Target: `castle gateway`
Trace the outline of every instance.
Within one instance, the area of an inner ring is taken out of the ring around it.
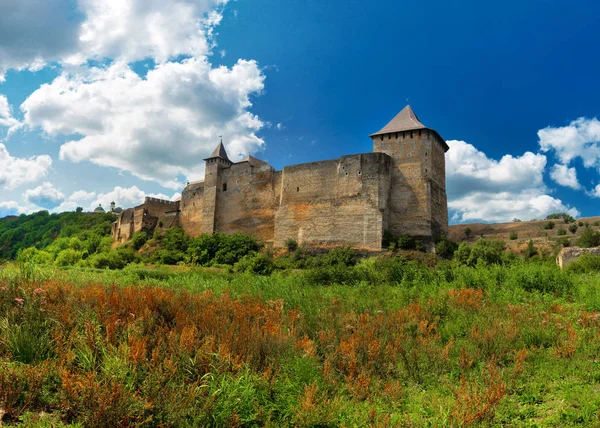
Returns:
[[[206,160],[205,180],[187,184],[178,202],[147,198],[142,205],[122,211],[111,229],[116,242],[126,242],[136,232],[179,226],[192,236],[217,232],[231,233],[240,232],[251,234],[277,247],[283,247],[286,240],[292,238],[299,243],[318,246],[345,245],[375,250],[381,249],[384,232],[409,235],[429,240],[447,232],[448,220],[445,180],[445,153],[449,147],[436,131],[423,125],[410,107],[406,107],[383,128],[372,136],[374,152],[343,156],[338,159],[288,166],[278,172],[266,162],[250,156],[236,163],[230,160],[221,142]]]

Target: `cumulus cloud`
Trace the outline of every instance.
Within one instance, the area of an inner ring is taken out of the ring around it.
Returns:
[[[68,141],[60,148],[60,158],[74,162],[88,161],[130,172],[139,178],[156,181],[167,187],[178,188],[182,185],[174,179],[181,174],[192,180],[203,177],[204,159],[218,143],[218,136],[222,135],[230,155],[245,154],[259,150],[265,142],[255,134],[265,125],[260,119],[248,111],[252,94],[260,94],[264,86],[264,76],[255,61],[240,60],[231,68],[223,67],[213,68],[206,58],[191,58],[180,62],[170,62],[158,65],[143,78],[138,75],[124,62],[117,62],[105,69],[95,68],[86,73],[71,75],[65,72],[51,83],[39,87],[21,106],[28,126],[40,126],[47,134],[82,135],[81,139]]]
[[[590,191],[586,191],[587,194],[592,197],[599,198],[600,198],[600,184],[598,184]]]
[[[600,121],[595,118],[591,119],[582,117],[570,122],[569,126],[561,127],[548,127],[538,131],[539,143],[541,150],[545,152],[554,151],[556,155],[563,165],[568,165],[573,160],[580,157],[585,167],[600,167]]]
[[[453,220],[464,222],[475,221],[498,222],[507,222],[514,218],[526,219],[543,218],[553,212],[566,212],[576,218],[580,215],[579,211],[564,204],[558,199],[543,193],[541,190],[529,189],[517,193],[507,192],[492,193],[480,192],[475,192],[453,200],[449,200],[448,207],[453,216]]]
[[[25,201],[36,206],[48,209],[54,208],[61,204],[65,199],[64,194],[53,186],[50,182],[45,182],[36,188],[25,191],[24,196]]]
[[[8,127],[8,133],[9,135],[16,129],[21,126],[20,122],[12,116],[11,108],[5,95],[0,94],[0,126]]]
[[[146,58],[153,58],[159,62],[182,55],[189,56],[207,55],[214,44],[213,37],[214,27],[220,23],[222,17],[220,10],[227,0],[115,0],[4,0],[0,17],[0,80],[7,69],[41,69],[46,62],[58,61],[74,64],[83,64],[87,59],[124,58],[130,62]]]
[[[5,71],[12,68],[19,70],[24,69],[39,70],[46,60],[51,61],[59,59],[63,55],[72,54],[77,48],[81,21],[81,17],[73,7],[73,0],[3,0],[0,16],[0,80],[1,82]]]
[[[73,192],[69,198],[70,201],[91,200],[96,196],[96,192],[88,192],[83,190],[79,190],[74,192]]]
[[[80,37],[83,55],[89,58],[126,57],[128,62],[151,57],[161,62],[179,55],[201,56],[209,53],[214,27],[220,23],[222,16],[216,8],[225,4],[226,0],[139,0],[79,0],[79,4],[88,18],[82,23]]]
[[[580,190],[581,186],[577,178],[576,170],[574,167],[570,168],[566,165],[556,164],[551,168],[550,175],[553,180],[560,185],[571,188],[575,190]]]
[[[24,183],[29,183],[37,181],[46,175],[52,164],[52,160],[50,156],[44,155],[36,156],[28,158],[18,158],[10,155],[4,144],[0,144],[0,185],[6,189],[12,189]]]
[[[527,152],[518,158],[510,155],[505,155],[498,161],[488,158],[484,152],[478,150],[474,146],[463,141],[452,140],[447,142],[451,149],[446,154],[446,171],[448,179],[448,194],[453,198],[460,197],[477,191],[496,192],[507,191],[519,191],[525,188],[543,186],[543,174],[547,161],[544,155]]]
[[[0,218],[13,215],[18,215],[23,213],[27,214],[31,212],[29,208],[20,205],[14,201],[5,201],[0,203]]]
[[[488,158],[486,154],[465,141],[447,141],[450,148],[446,155],[448,205],[452,220],[462,222],[480,220],[494,222],[510,221],[514,217],[525,219],[538,218],[553,212],[568,212],[575,217],[580,213],[574,208],[566,206],[560,200],[548,195],[548,191],[542,180],[547,161],[544,155],[527,152],[520,156],[505,155],[499,161]]]

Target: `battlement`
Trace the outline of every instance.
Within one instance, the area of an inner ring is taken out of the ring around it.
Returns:
[[[145,204],[152,203],[157,203],[162,204],[175,206],[179,204],[179,202],[177,201],[172,201],[151,197],[145,197]]]

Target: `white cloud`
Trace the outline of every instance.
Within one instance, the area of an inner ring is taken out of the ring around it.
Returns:
[[[74,192],[73,192],[69,198],[70,201],[74,201],[76,202],[82,200],[89,200],[93,199],[96,195],[96,192],[87,192],[83,190],[79,190]]]
[[[28,68],[39,69],[44,62],[56,60],[62,56],[71,53],[77,48],[79,28],[81,18],[73,7],[73,0],[3,0],[1,5],[0,22],[0,81],[2,81],[4,72],[11,68],[19,70]]]
[[[548,127],[538,131],[539,142],[541,150],[545,152],[554,150],[562,164],[567,165],[574,159],[580,156],[585,167],[600,167],[600,122],[597,118],[590,119],[581,117],[571,122],[568,126],[555,128],[556,127]]]
[[[115,202],[117,206],[124,208],[133,207],[142,204],[147,196],[167,200],[172,200],[172,198],[162,193],[154,194],[148,194],[136,186],[125,188],[118,186],[111,191],[98,194],[95,200],[88,206],[92,209],[101,204],[107,210],[110,206],[111,202]],[[178,194],[177,192],[173,197]]]
[[[597,184],[592,190],[588,192],[586,192],[589,196],[597,198],[600,198],[600,184]]]
[[[581,186],[577,178],[576,170],[574,167],[570,168],[565,165],[557,164],[552,167],[550,174],[551,178],[557,183],[563,186],[571,188],[575,190],[580,190]]]
[[[61,191],[57,189],[49,182],[45,182],[34,189],[27,190],[24,194],[24,200],[29,203],[47,209],[55,208],[65,201],[65,196]]]
[[[10,155],[5,145],[0,143],[0,185],[6,189],[12,189],[24,183],[29,183],[37,181],[46,175],[52,163],[50,156],[44,155],[36,156],[28,158],[18,158]]]
[[[496,192],[507,191],[518,191],[528,188],[543,186],[543,174],[546,164],[546,159],[544,155],[527,152],[518,158],[508,155],[503,156],[500,161],[488,158],[486,154],[478,150],[474,146],[463,141],[452,140],[447,142],[451,149],[446,154],[446,171],[448,179],[448,194],[454,198],[478,191]]]
[[[79,205],[74,201],[73,201],[68,200],[64,201],[59,205],[51,209],[52,212],[56,212],[59,213],[67,211],[75,211],[76,209]]]
[[[542,179],[546,165],[545,155],[527,152],[517,158],[507,154],[498,161],[488,158],[486,154],[478,150],[474,146],[463,141],[447,141],[450,148],[446,155],[448,205],[452,220],[461,222],[470,221],[502,222],[509,221],[513,218],[529,219],[543,217],[552,212],[567,212],[576,217],[580,213],[574,208],[568,207],[559,200],[549,195]]]
[[[0,94],[0,126],[7,127],[9,136],[15,130],[22,125],[20,122],[12,116],[11,108],[5,95]]]
[[[12,215],[18,215],[23,213],[28,214],[32,211],[28,208],[20,205],[14,201],[5,201],[0,203],[0,218]]]
[[[276,129],[278,130],[282,130],[286,128],[285,127],[282,123],[277,123],[276,125]]]
[[[463,222],[476,221],[497,222],[507,222],[514,218],[526,220],[537,218],[543,218],[551,213],[560,212],[566,212],[577,218],[580,214],[579,211],[564,204],[560,200],[546,194],[539,190],[531,189],[516,193],[508,192],[491,193],[487,192],[475,192],[453,200],[449,200],[448,205],[449,210],[454,213],[453,219]]]
[[[214,27],[220,23],[222,17],[220,11],[227,0],[3,0],[0,18],[0,81],[9,68],[40,70],[46,62],[61,61],[73,64],[83,64],[87,59],[124,58],[130,62],[146,58],[153,58],[159,62],[182,55],[189,56],[206,56],[214,45],[213,38]]]
[[[161,62],[180,55],[201,56],[209,53],[214,26],[220,23],[221,15],[215,8],[225,4],[226,0],[88,0],[79,0],[79,4],[87,18],[80,27],[81,55],[87,58],[107,58],[126,57],[128,62],[151,57]]]
[[[264,86],[264,76],[255,61],[240,60],[230,69],[223,66],[214,69],[206,59],[191,58],[182,62],[170,62],[159,65],[143,79],[122,62],[117,62],[105,69],[92,68],[88,73],[70,75],[65,72],[51,83],[38,88],[21,106],[25,114],[25,122],[30,126],[40,126],[47,134],[82,135],[81,139],[67,142],[60,148],[60,159],[76,162],[86,161],[127,171],[143,179],[156,181],[167,187],[179,188],[183,185],[174,179],[181,174],[192,180],[203,177],[204,159],[214,148],[222,134],[227,149],[231,155],[254,152],[265,144],[256,134],[264,125],[260,119],[247,110],[252,104],[250,98],[254,94],[260,94]]]

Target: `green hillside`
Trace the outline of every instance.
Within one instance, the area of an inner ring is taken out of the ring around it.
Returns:
[[[46,248],[57,238],[66,238],[77,237],[82,241],[99,240],[103,237],[110,235],[112,222],[117,218],[113,213],[99,213],[65,212],[58,214],[50,214],[46,211],[41,211],[36,213],[28,215],[23,214],[17,217],[7,217],[0,220],[0,260],[9,260],[15,258],[19,250],[31,247],[42,249]]]

